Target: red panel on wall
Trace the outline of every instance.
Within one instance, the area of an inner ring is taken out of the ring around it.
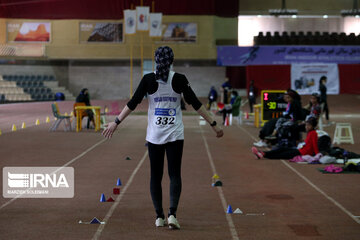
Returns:
[[[238,66],[234,67],[226,67],[226,76],[229,80],[232,87],[238,89],[242,89],[246,88],[246,67],[244,66]]]
[[[355,94],[360,94],[360,65],[352,64],[339,64],[338,66],[339,70],[340,88],[340,93]]]
[[[25,0],[0,0],[0,18],[17,18],[40,19],[123,19],[123,9],[129,9],[133,6],[140,6],[141,2],[140,0],[80,0],[37,0],[33,1]],[[195,1],[191,0],[172,1],[168,0],[143,0],[143,6],[147,6],[152,7],[153,1],[155,6],[155,12],[161,12],[165,15],[214,15],[228,17],[238,17],[239,0],[229,0],[225,1],[219,0],[199,0]]]
[[[258,94],[263,90],[280,90],[285,89],[283,90],[289,89],[291,85],[290,81],[291,73],[291,65],[259,65],[257,66],[246,66],[247,88],[248,88],[251,80],[255,81],[254,82],[254,86],[256,89]]]

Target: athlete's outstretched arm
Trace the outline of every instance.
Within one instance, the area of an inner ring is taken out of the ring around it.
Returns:
[[[112,122],[108,124],[107,123],[106,127],[102,133],[103,136],[109,139],[110,139],[117,128],[118,124],[116,122]],[[120,122],[119,124],[133,111],[126,105],[121,112],[117,117]]]
[[[214,121],[213,117],[210,114],[198,99],[190,86],[189,82],[188,81],[184,75],[179,75],[180,80],[179,78],[177,89],[178,87],[183,94],[185,99],[187,103],[192,105],[193,107],[198,113],[200,115],[211,125]],[[218,138],[223,136],[223,131],[219,126],[215,125],[216,126],[212,126],[212,128],[216,133],[216,135]]]
[[[196,111],[210,124],[212,124],[214,121],[213,117],[210,114],[202,104],[201,107]],[[212,128],[216,133],[216,137],[222,137],[224,133],[223,132],[223,131],[219,126],[215,125],[216,126],[212,126]]]

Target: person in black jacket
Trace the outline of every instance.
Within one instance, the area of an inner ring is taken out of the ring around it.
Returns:
[[[326,86],[327,78],[326,76],[322,76],[319,81],[320,100],[320,104],[322,104],[324,105],[323,110],[325,112],[326,120],[327,121],[326,124],[328,124],[329,120],[329,110],[327,102],[327,88]]]
[[[281,118],[290,120],[295,123],[299,121],[299,120],[303,120],[303,117],[301,103],[301,98],[299,94],[295,91],[291,89],[288,89],[286,93],[284,95],[284,101],[288,103],[288,105],[285,112],[283,113]],[[266,147],[268,146],[266,142],[264,141],[266,137],[270,136],[273,134],[276,127],[276,123],[277,123],[279,119],[275,118],[270,120],[266,122],[264,126],[260,131],[259,135],[260,141],[253,143],[257,147]]]
[[[83,88],[80,92],[76,99],[76,102],[79,103],[85,103],[86,106],[91,106],[90,101],[88,90],[87,88]],[[87,127],[89,130],[90,126],[90,122],[92,122],[95,127],[94,116],[94,114],[92,110],[91,111],[90,109],[85,111],[88,117]]]

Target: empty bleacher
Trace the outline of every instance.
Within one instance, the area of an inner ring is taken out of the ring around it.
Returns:
[[[271,32],[267,32],[264,34],[263,32],[259,32],[258,36],[254,36],[254,45],[360,45],[360,33],[357,37],[353,32],[347,35],[343,32],[341,33],[317,32],[319,31],[313,32],[309,31],[305,33],[303,31],[295,32],[291,32],[289,33],[285,31],[280,34],[279,32],[275,32],[272,35]]]
[[[50,101],[54,100],[54,94],[51,88],[47,87],[45,83],[51,81],[56,81],[54,76],[42,75],[4,75],[0,77],[0,103],[9,102],[37,101]]]

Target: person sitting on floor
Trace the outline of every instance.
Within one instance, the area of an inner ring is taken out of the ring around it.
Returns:
[[[90,101],[89,93],[87,88],[83,88],[80,92],[76,99],[76,103],[83,103],[87,106],[91,106]],[[89,130],[90,126],[90,120],[93,124],[94,127],[95,125],[94,118],[94,114],[92,110],[89,109],[85,111],[88,117],[87,127]]]
[[[305,126],[305,122],[307,118],[314,117],[318,122],[320,117],[321,112],[320,101],[320,97],[318,93],[313,93],[310,98],[310,101],[308,105],[304,106],[303,110],[305,115],[306,115],[305,121],[299,122],[296,127],[296,131],[300,134],[300,132],[306,132]]]
[[[317,133],[315,129],[317,124],[317,120],[313,117],[310,117],[306,122],[306,126],[307,136],[305,141],[305,145],[303,145],[301,149],[294,148],[282,147],[268,151],[264,151],[264,152],[259,150],[255,147],[252,147],[252,151],[257,158],[260,159],[264,158],[273,159],[291,159],[296,156],[301,155],[309,155],[313,156],[319,153],[318,146],[318,138]]]
[[[284,101],[288,104],[286,110],[283,114],[281,118],[285,118],[292,121],[292,122],[296,122],[302,119],[301,97],[300,96],[295,90],[289,89],[288,89],[286,93],[284,95]],[[260,141],[254,143],[254,146],[259,147],[267,147],[268,145],[265,141],[265,137],[272,135],[276,135],[276,131],[274,134],[274,132],[278,118],[275,118],[270,120],[266,122],[264,126],[260,131],[259,135]]]

